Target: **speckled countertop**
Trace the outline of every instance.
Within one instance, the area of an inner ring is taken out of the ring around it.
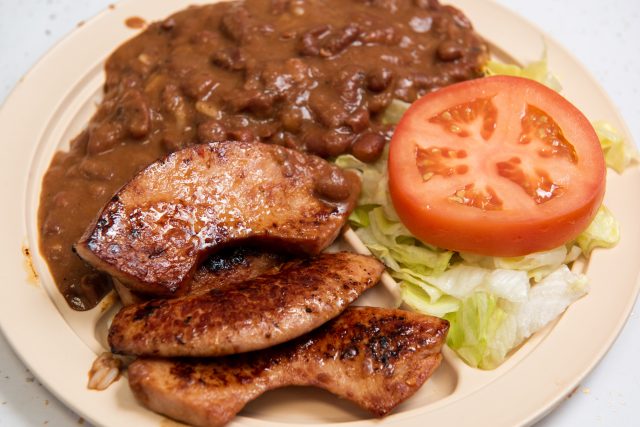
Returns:
[[[605,2],[594,0],[569,0],[565,1],[545,0],[497,0],[531,21],[570,50],[604,87],[620,110],[636,141],[640,142],[640,26],[640,2],[628,0],[612,0]],[[640,319],[636,308],[620,336],[609,353],[568,399],[537,425],[542,426],[635,426],[640,425]],[[88,19],[109,5],[114,0],[0,0],[0,102],[1,104],[21,77],[53,44],[75,28],[78,22]],[[73,426],[87,423],[67,408],[39,384],[36,378],[26,369],[0,334],[0,426]],[[10,135],[2,135],[3,144],[12,143]],[[502,404],[496,398],[496,405]]]

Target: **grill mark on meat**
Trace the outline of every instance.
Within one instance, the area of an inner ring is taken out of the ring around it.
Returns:
[[[128,375],[130,386],[137,399],[147,408],[193,425],[215,427],[225,425],[249,402],[268,390],[291,385],[320,387],[351,401],[378,416],[384,416],[400,403],[414,394],[431,375],[441,362],[441,351],[449,328],[448,321],[429,316],[397,310],[367,307],[349,307],[342,315],[309,334],[287,343],[262,351],[215,359],[195,360],[140,358],[130,365]]]
[[[339,252],[288,263],[276,273],[261,276],[231,287],[212,290],[205,294],[182,297],[166,300],[156,300],[123,308],[114,318],[109,331],[109,342],[113,353],[140,355],[155,355],[167,357],[194,356],[200,357],[225,355],[262,349],[293,339],[317,327],[338,315],[363,292],[377,283],[385,267],[373,257],[346,252]]]
[[[184,294],[197,266],[206,256],[225,247],[248,243],[278,251],[314,255],[319,253],[335,239],[355,205],[359,191],[359,180],[355,174],[345,171],[317,157],[276,146],[257,143],[220,142],[195,146],[176,152],[146,168],[119,191],[103,209],[96,221],[75,246],[78,254],[95,267],[109,273],[133,291],[153,296],[171,296]],[[326,176],[336,177],[333,182],[339,187],[327,196]],[[317,193],[320,184],[324,198]]]
[[[202,294],[214,289],[218,289],[237,284],[267,273],[275,273],[290,257],[242,247],[243,248],[229,248],[212,255],[203,262],[196,271],[189,286],[189,291],[185,294],[190,295]],[[120,283],[116,281],[114,287],[118,294],[123,305],[139,304],[149,300],[148,296],[133,292]]]

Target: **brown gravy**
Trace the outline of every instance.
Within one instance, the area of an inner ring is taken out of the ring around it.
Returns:
[[[128,28],[135,29],[141,29],[145,27],[147,22],[143,19],[139,17],[133,16],[135,17],[130,17],[125,20],[125,24]]]
[[[138,171],[165,154],[193,144],[222,140],[263,141],[331,157],[348,152],[365,161],[377,160],[392,132],[392,126],[382,124],[380,117],[393,98],[411,102],[423,94],[451,83],[478,77],[488,48],[461,12],[432,0],[248,0],[188,8],[162,21],[150,24],[145,31],[118,48],[107,61],[104,99],[84,132],[74,139],[68,152],[57,152],[44,178],[39,213],[41,250],[59,288],[72,308],[82,310],[93,308],[111,287],[111,278],[84,264],[72,251],[72,247],[108,199]]]

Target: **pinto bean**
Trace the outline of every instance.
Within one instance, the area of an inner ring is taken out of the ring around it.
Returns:
[[[121,143],[125,135],[125,130],[120,122],[105,121],[91,126],[89,130],[89,139],[87,145],[87,153],[90,155],[96,155],[113,149],[117,144]]]
[[[227,37],[236,42],[242,42],[243,39],[248,32],[252,24],[250,14],[246,8],[235,5],[222,17],[220,24],[220,29]]]
[[[344,175],[343,171],[336,167],[330,167],[323,170],[319,171],[314,180],[314,187],[315,191],[319,196],[335,202],[342,201],[349,197],[351,190],[349,183]]]
[[[210,143],[212,142],[225,141],[227,132],[221,123],[217,120],[210,120],[200,124],[197,131],[198,139],[199,143]]]
[[[128,90],[123,96],[121,103],[121,109],[119,114],[123,121],[126,129],[131,136],[137,139],[145,138],[149,134],[151,126],[150,108],[146,99],[139,90]]]
[[[459,59],[463,56],[464,52],[464,48],[458,43],[452,40],[444,40],[438,47],[437,51],[437,55],[439,59],[446,62],[453,61]]]
[[[227,70],[232,71],[238,71],[246,69],[247,62],[246,58],[240,49],[236,48],[231,48],[229,49],[224,49],[218,50],[212,54],[211,61],[216,65]]]
[[[383,152],[386,141],[384,137],[378,134],[369,132],[361,135],[352,146],[351,149],[353,155],[360,160],[368,163],[377,160]]]
[[[331,31],[331,26],[327,25],[320,25],[322,26],[315,27],[303,33],[300,37],[298,50],[300,54],[308,56],[318,56],[322,47],[322,40],[329,35]]]
[[[380,92],[385,90],[390,84],[393,78],[393,73],[389,68],[381,67],[383,68],[378,68],[370,72],[367,77],[367,88],[374,92]]]

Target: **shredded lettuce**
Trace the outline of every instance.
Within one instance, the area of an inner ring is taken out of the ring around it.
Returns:
[[[607,166],[613,169],[618,173],[622,173],[625,169],[633,164],[637,164],[640,160],[640,156],[636,147],[624,139],[616,129],[610,124],[604,121],[597,121],[592,124],[598,136],[604,153]]]
[[[410,104],[403,101],[397,99],[393,99],[389,106],[385,111],[382,118],[382,124],[397,124],[404,113],[408,108]]]
[[[502,361],[505,347],[503,340],[497,339],[497,334],[500,328],[505,322],[508,316],[504,310],[500,308],[498,297],[486,292],[477,292],[461,302],[460,308],[455,312],[450,313],[445,317],[450,323],[450,330],[448,336],[447,344],[469,365],[483,369],[490,369],[496,366]]]
[[[519,302],[511,302],[501,298],[495,294],[483,291],[475,292],[461,302],[459,309],[444,316],[451,323],[447,344],[469,365],[483,369],[493,369],[501,364],[511,350],[519,345],[534,333],[543,328],[565,311],[567,307],[587,293],[587,281],[585,276],[571,272],[565,264],[550,274],[539,283],[531,287],[527,299]]]
[[[558,92],[563,88],[558,79],[549,71],[546,52],[546,49],[540,60],[531,62],[524,66],[512,64],[508,64],[493,60],[488,61],[483,68],[484,74],[488,76],[497,75],[505,75],[528,78],[537,81]]]
[[[564,246],[546,251],[539,252],[518,257],[497,257],[485,256],[469,253],[460,253],[460,255],[466,262],[475,264],[492,269],[500,268],[527,272],[528,277],[535,281],[539,281],[544,277],[562,265],[568,262],[569,250]]]
[[[399,282],[403,302],[414,310],[448,319],[451,325],[447,343],[468,365],[484,369],[493,369],[502,363],[512,350],[533,334],[561,315],[568,306],[587,293],[587,280],[585,276],[571,272],[568,266],[580,256],[587,256],[597,247],[607,248],[615,245],[619,239],[619,225],[609,210],[602,205],[590,226],[572,242],[560,247],[519,257],[494,257],[448,251],[434,247],[414,237],[400,221],[389,196],[387,166],[388,151],[384,151],[380,160],[372,164],[363,163],[351,155],[342,155],[335,160],[340,167],[357,170],[362,180],[362,191],[357,207],[350,217],[350,222],[365,245],[385,263],[391,275]],[[629,144],[606,122],[595,122],[594,126],[599,137],[608,166],[619,172],[639,160],[637,151]],[[561,89],[557,79],[548,71],[546,54],[539,60],[523,67],[491,61],[485,67],[486,75],[507,74],[534,79],[556,90]],[[396,124],[410,104],[395,99],[383,115],[383,123]]]
[[[616,245],[619,241],[620,235],[619,225],[612,213],[604,206],[601,206],[592,222],[577,238],[576,242],[583,252],[588,255],[596,248],[610,248]]]
[[[619,237],[617,222],[606,208],[602,207],[593,222],[575,241],[554,249],[518,257],[493,257],[467,253],[456,253],[431,246],[414,237],[400,221],[394,209],[387,190],[387,150],[380,160],[372,164],[363,163],[351,155],[342,155],[335,160],[339,166],[358,171],[363,183],[363,189],[357,207],[350,217],[350,222],[365,245],[385,263],[390,274],[398,281],[404,303],[414,310],[448,319],[452,323],[447,343],[469,365],[483,369],[491,369],[503,362],[510,352],[532,334],[560,315],[571,303],[586,293],[586,278],[573,273],[566,267],[583,253],[588,254],[596,247],[611,247]]]

